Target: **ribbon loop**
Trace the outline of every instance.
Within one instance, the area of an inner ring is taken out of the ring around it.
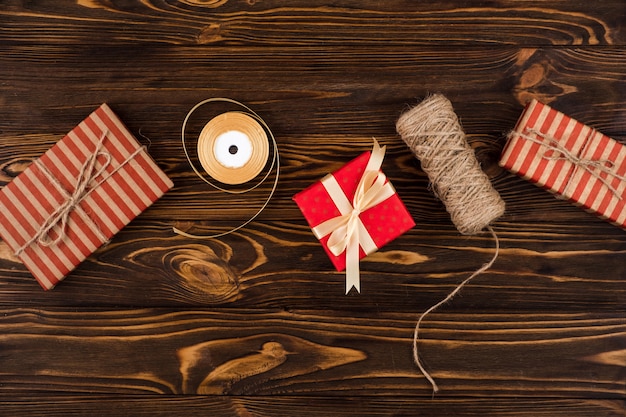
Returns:
[[[360,293],[359,248],[375,250],[376,246],[360,218],[360,214],[390,198],[395,192],[390,183],[386,181],[386,176],[380,171],[386,147],[380,147],[378,143],[374,138],[374,144],[369,161],[360,179],[351,203],[345,204],[337,204],[341,201],[345,203],[346,196],[338,185],[334,176],[330,175],[321,181],[331,198],[335,202],[341,213],[339,216],[327,220],[312,229],[314,233],[318,238],[330,235],[327,245],[329,249],[334,255],[338,256],[345,251],[346,255],[346,295],[353,286]]]

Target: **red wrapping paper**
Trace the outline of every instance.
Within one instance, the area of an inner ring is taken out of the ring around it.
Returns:
[[[172,187],[173,183],[156,164],[108,106],[103,104],[12,181],[0,190],[0,236],[16,254],[44,289],[51,289],[84,260]],[[50,231],[40,234],[49,223]]]
[[[297,194],[293,198],[305,217],[310,227],[313,228],[326,221],[342,214],[331,197],[323,182],[331,176],[335,178],[347,200],[352,202],[358,185],[372,153],[368,151],[362,154],[322,180],[313,184]],[[360,213],[359,218],[369,233],[375,246],[364,249],[362,244],[359,249],[359,259],[367,256],[415,226],[414,222],[400,198],[395,191],[392,195],[381,203]],[[329,234],[320,238],[320,242],[336,269],[342,272],[346,267],[346,259],[345,252],[337,256],[332,253],[328,246]]]
[[[621,227],[626,227],[626,146],[584,124],[540,102],[534,100],[527,105],[501,154],[500,165],[508,170],[606,220]]]

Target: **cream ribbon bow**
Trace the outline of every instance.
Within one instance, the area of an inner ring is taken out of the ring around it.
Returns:
[[[313,232],[318,239],[330,234],[327,245],[330,251],[337,256],[346,251],[346,295],[353,286],[360,293],[359,251],[359,247],[363,247],[365,253],[369,254],[378,249],[371,236],[359,217],[361,213],[381,203],[393,195],[395,191],[384,175],[380,170],[384,157],[386,146],[380,147],[378,143],[374,138],[374,144],[369,161],[359,182],[354,196],[351,203],[332,174],[325,177],[322,183],[341,214],[338,216],[325,221],[312,229]]]

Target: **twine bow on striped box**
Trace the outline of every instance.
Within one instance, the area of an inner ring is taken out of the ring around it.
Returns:
[[[395,190],[380,169],[384,157],[385,147],[380,147],[375,140],[372,152],[365,152],[342,167],[297,194],[293,198],[337,270],[341,271],[346,270],[346,295],[353,287],[360,293],[360,281],[359,260],[375,251],[415,226],[414,222]]]
[[[586,125],[534,99],[527,105],[503,150],[500,161],[500,166],[547,190],[620,227],[626,228],[626,146]]]
[[[30,271],[44,289],[51,289],[90,255],[171,188],[173,184],[108,106],[103,104],[9,183],[0,190],[0,236]]]

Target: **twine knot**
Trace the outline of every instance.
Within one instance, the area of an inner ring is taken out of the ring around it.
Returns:
[[[565,146],[556,138],[548,134],[545,134],[536,129],[529,129],[527,134],[514,131],[508,136],[517,135],[531,142],[541,145],[545,149],[541,157],[548,160],[556,161],[560,160],[568,162],[574,166],[582,169],[599,181],[619,199],[623,199],[616,188],[611,184],[612,180],[617,179],[621,181],[626,181],[626,176],[619,175],[615,170],[615,165],[613,161],[606,159],[598,159],[583,157],[584,151],[590,140],[597,131],[591,129],[584,142],[579,152],[575,152],[569,149]],[[567,178],[566,189],[570,186],[573,174]],[[539,137],[546,140],[540,140],[535,137]]]
[[[46,178],[59,192],[63,196],[64,200],[48,217],[31,238],[14,252],[18,256],[27,248],[35,242],[41,246],[48,247],[59,244],[66,236],[71,213],[77,211],[85,218],[90,218],[80,206],[81,202],[95,189],[134,157],[146,147],[140,147],[133,152],[104,178],[96,180],[104,174],[113,161],[112,155],[108,152],[101,149],[109,131],[105,130],[96,144],[95,150],[90,154],[79,170],[73,192],[68,191],[60,181],[39,158],[33,163]],[[98,234],[98,238],[104,242],[107,238],[99,227],[92,229]],[[98,160],[104,158],[98,166]],[[53,230],[57,231],[53,238]]]

